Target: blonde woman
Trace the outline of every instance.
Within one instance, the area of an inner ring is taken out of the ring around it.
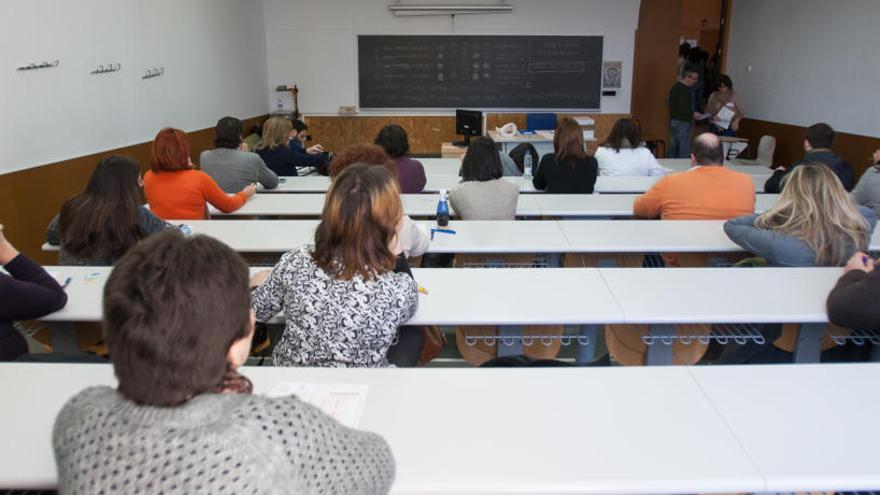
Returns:
[[[795,168],[786,180],[779,199],[774,206],[762,214],[739,217],[726,222],[723,228],[731,240],[745,249],[765,259],[772,266],[843,266],[854,252],[866,250],[877,219],[873,210],[855,205],[832,170],[821,163],[811,163]]]
[[[305,149],[303,144],[307,137],[307,125],[301,121],[297,120],[291,121],[285,117],[275,116],[267,120],[263,125],[262,140],[255,151],[263,160],[268,167],[278,176],[298,176],[297,167],[313,167],[324,173],[329,159],[329,153],[324,152],[322,145],[315,145]]]

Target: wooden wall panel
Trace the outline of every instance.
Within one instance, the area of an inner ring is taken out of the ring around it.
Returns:
[[[328,150],[337,152],[353,144],[373,142],[380,129],[386,125],[395,123],[405,128],[410,138],[411,154],[421,156],[439,156],[441,142],[449,142],[458,138],[455,134],[455,119],[451,116],[311,116],[306,119],[309,126],[309,132],[315,142],[320,143]],[[559,116],[568,115],[590,115],[595,121],[596,138],[600,140],[604,139],[617,119],[630,116],[626,114],[602,114],[560,113]],[[486,118],[486,129],[493,129],[509,122],[515,122],[518,128],[525,129],[525,113],[487,113]],[[591,147],[591,152],[595,147],[595,142]]]
[[[741,123],[738,136],[749,139],[752,154],[756,150],[757,144],[762,135],[770,135],[776,137],[777,145],[774,157],[774,165],[786,165],[803,158],[804,152],[803,144],[805,136],[805,127],[745,118]],[[880,149],[880,138],[842,133],[837,133],[833,146],[833,150],[840,155],[854,167],[855,177],[858,178],[870,164],[870,159],[874,150]]]
[[[57,256],[53,253],[43,253],[40,248],[44,241],[46,227],[65,201],[83,190],[96,164],[103,158],[116,154],[130,157],[140,162],[143,171],[149,166],[151,142],[146,142],[11,173],[0,175],[0,223],[4,224],[7,235],[19,250],[43,264],[57,264]],[[197,162],[200,152],[213,147],[213,127],[189,133],[193,161]],[[255,124],[260,124],[267,118],[263,116],[245,120],[245,130]]]

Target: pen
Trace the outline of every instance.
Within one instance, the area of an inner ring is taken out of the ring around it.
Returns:
[[[68,276],[61,285],[62,288],[66,288],[72,281],[72,277],[70,276]]]
[[[431,240],[435,239],[434,238],[434,234],[438,232],[440,233],[444,233],[452,235],[456,235],[456,231],[451,229],[439,228],[432,228],[430,234]]]
[[[92,280],[99,277],[101,274],[101,272],[92,272],[84,276],[85,280]]]

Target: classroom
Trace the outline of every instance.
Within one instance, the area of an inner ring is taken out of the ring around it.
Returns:
[[[168,0],[33,0],[0,2],[0,89],[0,351],[0,493],[292,493],[313,494],[880,493],[879,433],[871,427],[880,405],[880,281],[880,101],[872,91],[880,77],[880,2],[871,0]]]

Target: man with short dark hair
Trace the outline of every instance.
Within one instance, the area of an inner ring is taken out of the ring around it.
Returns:
[[[695,111],[695,102],[692,88],[699,79],[698,69],[686,63],[676,83],[670,90],[668,97],[669,119],[670,124],[669,149],[668,157],[673,158],[687,158],[690,152],[689,144],[692,120],[700,117],[699,113]]]
[[[633,206],[634,216],[645,218],[660,218],[664,220],[721,220],[754,213],[755,193],[754,184],[750,175],[734,171],[723,167],[723,149],[719,137],[710,133],[703,133],[696,138],[691,156],[692,168],[687,171],[667,175],[659,180],[650,190],[636,199]]]
[[[846,190],[851,191],[853,187],[853,170],[851,165],[831,150],[835,134],[831,126],[825,123],[817,123],[807,128],[803,145],[806,152],[804,158],[788,167],[781,166],[776,168],[773,175],[766,182],[764,188],[765,193],[779,193],[782,188],[781,182],[797,166],[808,163],[821,163],[829,167],[837,176]]]
[[[242,138],[242,123],[239,119],[232,117],[224,117],[217,122],[214,141],[215,149],[203,151],[200,156],[201,169],[215,180],[221,189],[228,193],[235,193],[252,184],[259,183],[266,189],[273,189],[277,187],[279,181],[277,175],[269,169],[259,155],[246,151]]]
[[[330,153],[325,152],[322,145],[316,144],[307,148],[305,146],[305,141],[309,139],[307,134],[308,126],[302,121],[298,119],[292,119],[293,131],[289,143],[289,147],[297,155],[294,164],[298,167],[307,166],[315,168],[322,175],[328,175],[328,165],[330,157]]]

